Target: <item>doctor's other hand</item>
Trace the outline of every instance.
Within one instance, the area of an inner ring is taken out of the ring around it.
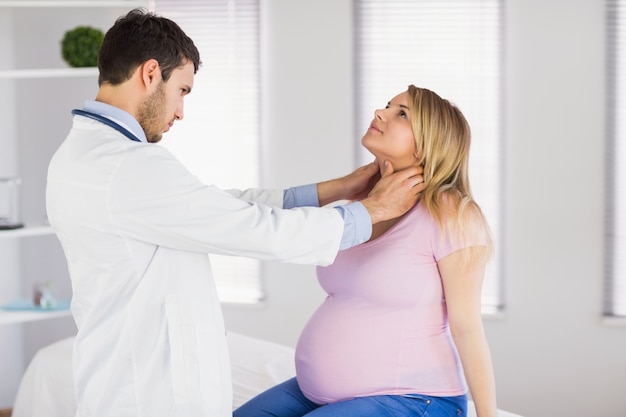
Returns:
[[[317,184],[319,203],[321,206],[341,200],[357,201],[366,198],[372,190],[374,186],[381,178],[379,164],[375,161],[358,168],[353,172],[343,177],[323,182]]]
[[[346,200],[357,201],[364,199],[368,196],[376,184],[381,178],[380,168],[378,163],[375,159],[373,162],[360,167],[350,174],[340,179],[342,183],[343,194],[342,199]]]
[[[390,161],[384,161],[384,169],[381,177],[367,197],[361,201],[369,213],[373,224],[398,217],[404,214],[416,204],[420,195],[424,188],[423,168],[416,166],[410,167],[397,172],[393,172],[393,167]]]

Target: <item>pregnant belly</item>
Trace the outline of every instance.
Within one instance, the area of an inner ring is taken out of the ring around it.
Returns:
[[[457,395],[463,393],[465,389],[458,357],[444,319],[440,316],[427,313],[416,308],[401,308],[397,306],[386,308],[327,299],[312,316],[304,328],[296,348],[296,370],[300,387],[305,395],[313,401],[322,404],[370,395],[421,393],[433,395]]]
[[[377,314],[352,308],[348,310],[324,304],[311,318],[303,330],[296,349],[296,368],[300,387],[308,398],[318,403],[329,403],[359,396],[385,393],[396,388],[396,371],[400,344],[398,331],[394,324],[395,318],[385,316],[384,311]]]

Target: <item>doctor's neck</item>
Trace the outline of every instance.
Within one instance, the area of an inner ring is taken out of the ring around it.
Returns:
[[[117,85],[112,85],[104,82],[100,87],[96,96],[95,101],[111,105],[125,111],[137,119],[138,111],[145,98],[141,90],[133,86],[132,79]]]

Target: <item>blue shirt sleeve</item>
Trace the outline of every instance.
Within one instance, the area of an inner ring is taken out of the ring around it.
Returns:
[[[334,208],[339,210],[344,220],[344,231],[339,250],[343,250],[365,242],[371,237],[372,231],[371,217],[361,202],[353,202],[345,205],[341,205]]]
[[[342,239],[339,250],[344,250],[362,243],[366,241],[371,237],[372,231],[371,217],[363,205],[359,202],[353,202],[344,205],[336,206],[335,209],[338,210],[344,220],[344,230]],[[319,202],[316,183],[307,185],[290,188],[284,191],[284,195],[283,208],[288,209],[298,207],[319,207]]]
[[[319,201],[317,193],[317,183],[290,188],[284,191],[283,209],[289,209],[299,207],[319,207]]]

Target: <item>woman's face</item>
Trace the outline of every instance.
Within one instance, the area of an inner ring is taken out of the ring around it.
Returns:
[[[384,109],[380,109],[375,111],[374,119],[361,140],[362,145],[375,156],[377,160],[381,163],[385,160],[391,161],[395,170],[403,169],[416,164],[417,160],[416,155],[416,145],[411,126],[409,107],[409,99],[408,92],[403,92],[392,99]]]

